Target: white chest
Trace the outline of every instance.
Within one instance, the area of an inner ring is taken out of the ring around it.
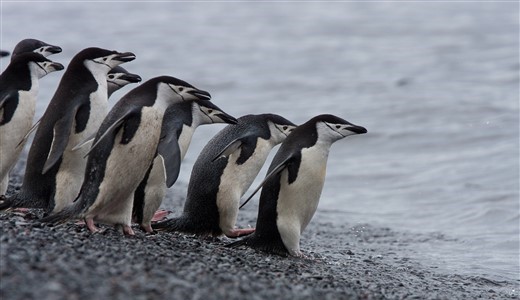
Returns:
[[[100,214],[105,218],[111,215],[118,215],[118,210],[128,211],[127,206],[131,206],[133,201],[131,196],[138,185],[144,177],[154,157],[160,136],[162,117],[161,112],[149,107],[146,107],[142,109],[141,121],[137,130],[134,136],[128,144],[121,144],[122,131],[118,132],[115,138],[115,142],[112,150],[106,162],[105,173],[103,180],[100,186],[98,195],[94,204],[89,210],[89,214],[96,215]],[[124,216],[125,219],[130,216]]]
[[[219,195],[227,190],[233,194],[237,194],[233,198],[239,197],[243,196],[258,174],[265,162],[270,152],[274,145],[270,140],[266,140],[258,137],[255,151],[249,159],[242,164],[237,164],[236,162],[240,157],[242,150],[236,151],[228,157],[228,163],[222,175],[219,191]],[[228,197],[231,195],[227,195],[224,197]]]
[[[278,218],[286,222],[294,224],[294,226],[300,229],[300,234],[306,228],[317,208],[323,187],[326,173],[326,167],[328,155],[328,149],[324,149],[320,147],[303,148],[302,153],[301,161],[296,180],[288,185],[288,173],[285,169],[281,175],[282,182],[279,193],[277,206]]]

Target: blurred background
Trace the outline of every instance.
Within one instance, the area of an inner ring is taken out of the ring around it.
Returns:
[[[48,58],[66,65],[83,48],[95,46],[113,50],[134,52],[138,59],[122,66],[146,80],[159,75],[172,75],[210,92],[215,103],[235,117],[253,113],[276,113],[301,124],[317,114],[331,113],[368,129],[368,134],[345,139],[334,144],[329,157],[327,178],[318,209],[329,217],[331,222],[382,226],[405,232],[427,234],[437,237],[412,245],[419,258],[444,270],[496,279],[519,280],[519,4],[512,2],[387,2],[305,3],[241,2],[229,3],[47,2],[24,3],[1,2],[0,49],[12,51],[17,42],[25,38],[35,38],[63,48],[63,52]],[[192,166],[203,146],[224,125],[209,125],[198,128],[183,165],[179,179],[170,192],[185,192]],[[53,73],[41,79],[36,120],[43,114],[64,71]],[[112,105],[135,85],[130,85],[110,97]],[[14,172],[23,176],[23,158]],[[0,60],[2,71],[8,65],[9,57]],[[252,188],[256,187],[266,173],[263,169]]]

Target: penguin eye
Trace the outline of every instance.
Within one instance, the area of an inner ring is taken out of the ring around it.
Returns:
[[[341,126],[340,125],[336,125],[336,129],[340,129]]]
[[[208,112],[210,114],[214,111],[211,109],[209,109]]]
[[[181,92],[185,89],[182,87],[180,87],[178,88],[179,92]]]
[[[107,61],[107,59],[109,58],[105,57],[104,56],[103,61]]]
[[[111,75],[108,76],[109,79],[114,79],[115,77],[115,76],[111,74]]]
[[[288,128],[288,126],[283,126],[283,128],[282,126],[283,130],[287,130]]]
[[[40,47],[39,52],[44,52],[44,50],[45,49],[41,48]]]

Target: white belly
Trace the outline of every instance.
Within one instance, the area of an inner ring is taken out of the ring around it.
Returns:
[[[127,144],[120,144],[122,130],[117,134],[112,151],[107,160],[104,178],[100,185],[98,194],[94,203],[89,209],[86,217],[91,217],[100,222],[110,224],[117,224],[130,225],[133,205],[133,194],[135,190],[144,177],[154,157],[160,135],[162,113],[152,108],[146,107],[142,109],[141,122],[132,140]]]
[[[217,194],[217,205],[220,217],[219,222],[220,227],[226,235],[235,227],[240,199],[251,185],[264,164],[268,156],[270,151],[274,146],[273,141],[258,138],[256,148],[252,156],[244,163],[240,165],[236,164],[236,160],[240,157],[241,151],[237,151],[229,156],[227,165],[223,172],[220,183],[219,190]]]
[[[74,122],[67,146],[63,154],[62,161],[56,176],[56,191],[54,199],[55,203],[54,212],[58,211],[69,205],[77,197],[84,179],[84,175],[87,159],[85,156],[90,149],[91,143],[87,144],[80,148],[73,151],[72,148],[81,143],[96,133],[108,112],[108,107],[106,87],[104,93],[101,85],[97,92],[91,95],[91,108],[88,122],[85,130],[79,133],[75,133],[76,122]]]
[[[6,191],[10,171],[16,163],[25,143],[17,147],[18,144],[29,130],[31,128],[35,111],[36,99],[38,88],[35,88],[33,83],[33,89],[29,91],[19,91],[19,100],[18,105],[10,122],[1,126],[0,127],[0,179],[3,183],[0,189],[0,195],[4,195]],[[0,110],[0,114],[4,114],[1,108]]]
[[[302,150],[302,159],[296,180],[292,183],[288,185],[288,173],[285,169],[281,175],[282,182],[278,196],[277,209],[278,216],[277,221],[277,225],[284,244],[292,255],[299,255],[299,242],[301,234],[309,223],[317,208],[319,200],[325,180],[328,149],[324,149],[313,147]]]

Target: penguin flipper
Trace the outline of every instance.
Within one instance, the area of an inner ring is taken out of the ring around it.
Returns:
[[[43,168],[42,173],[43,175],[51,168],[56,164],[61,157],[67,146],[70,133],[72,129],[73,118],[75,114],[67,114],[55,123],[53,130],[53,138],[50,150]]]
[[[0,117],[0,125],[2,125],[10,121],[13,116],[15,112],[16,111],[18,94],[14,92],[9,92],[11,93],[7,93],[0,98],[0,108],[1,112]]]
[[[32,125],[32,126],[29,130],[20,141],[17,145],[16,147],[18,148],[19,146],[24,145],[30,135],[33,132],[37,129],[41,121],[41,117],[36,123]]]
[[[13,92],[10,92],[6,93],[0,97],[0,109],[2,109],[4,105],[4,103],[6,103],[8,99],[12,98],[11,97],[15,96],[15,93]]]
[[[158,154],[162,157],[164,165],[166,182],[167,187],[170,188],[176,181],[178,177],[180,172],[181,156],[181,151],[177,140],[173,132],[168,134],[159,142],[158,149]]]
[[[245,201],[239,208],[240,209],[246,204],[250,201],[250,200],[265,184],[271,178],[285,169],[292,158],[292,156],[289,156],[285,159],[270,171],[259,185],[253,192]]]
[[[241,137],[234,140],[225,147],[224,148],[220,153],[216,155],[214,159],[211,161],[214,161],[221,157],[228,157],[242,146],[242,137]]]
[[[85,139],[81,142],[72,148],[72,151],[75,151],[83,147],[89,143],[94,141],[96,134],[95,132],[94,134],[93,134]]]
[[[96,134],[96,139],[94,140],[94,144],[92,145],[90,149],[84,157],[87,157],[92,151],[105,137],[114,135],[114,132],[117,132],[127,118],[131,116],[134,112],[138,111],[140,109],[137,107],[128,107],[121,115],[118,119],[117,119],[107,128],[102,132],[100,136],[98,136],[101,130],[101,128]],[[83,142],[79,145],[75,145],[74,149],[82,144],[86,144],[88,142],[88,138],[87,140]]]

